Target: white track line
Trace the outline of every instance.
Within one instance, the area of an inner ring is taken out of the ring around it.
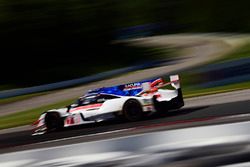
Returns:
[[[109,131],[99,133],[84,135],[76,136],[72,137],[68,137],[60,139],[58,139],[47,141],[35,143],[31,144],[23,145],[24,146],[34,145],[45,144],[56,142],[59,142],[69,140],[76,139],[84,137],[90,137],[103,135],[108,134],[121,132],[133,130],[136,128],[127,128],[129,129],[124,129]]]

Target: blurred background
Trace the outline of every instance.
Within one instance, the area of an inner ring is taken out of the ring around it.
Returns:
[[[188,32],[190,33],[199,32],[249,33],[250,29],[250,12],[248,9],[250,2],[246,0],[232,1],[219,1],[213,0],[202,2],[195,0],[129,0],[125,1],[115,0],[107,0],[103,1],[95,0],[66,0],[62,1],[58,0],[10,0],[0,0],[0,9],[1,65],[1,70],[0,90],[37,85],[71,79],[130,65],[162,58],[161,53],[158,49],[130,46],[125,43],[113,44],[112,41],[138,37]]]
[[[250,118],[249,112],[250,78],[250,0],[209,0],[205,1],[197,0],[0,0],[0,50],[1,56],[0,77],[0,157],[6,156],[8,161],[12,164],[13,159],[7,155],[1,155],[3,148],[11,148],[13,152],[20,150],[17,146],[31,145],[29,149],[35,148],[36,143],[64,140],[67,145],[73,142],[68,138],[78,138],[90,135],[86,141],[104,139],[103,134],[110,134],[109,138],[118,137],[114,133],[124,132],[123,136],[159,131],[167,131],[165,138],[154,136],[137,140],[127,141],[132,145],[120,144],[110,140],[118,148],[134,148],[141,144],[140,152],[129,153],[130,158],[134,156],[133,163],[143,162],[147,160],[151,167],[161,163],[177,162],[177,166],[194,166],[194,160],[198,160],[196,166],[217,166],[222,159],[224,165],[233,160],[249,162],[250,152],[249,122],[245,124]],[[90,125],[85,128],[73,129],[46,134],[42,136],[31,136],[31,124],[46,110],[67,106],[89,89],[117,84],[132,82],[150,77],[156,77],[160,75],[168,81],[170,74],[180,74],[185,106],[176,114],[171,112],[154,118],[132,123],[116,122],[104,124]],[[145,146],[154,146],[159,140],[159,149],[154,152],[147,151]],[[38,158],[54,158],[55,153],[53,149],[51,154],[37,154]],[[77,80],[70,85],[58,82],[81,78],[84,82]],[[110,147],[114,151],[111,144],[103,144],[96,150]],[[21,152],[17,157],[23,162],[27,156]],[[45,89],[37,89],[33,86],[45,85]],[[96,149],[83,149],[77,146],[80,151],[91,151]],[[237,121],[243,123],[236,126],[230,124]],[[39,147],[55,146],[57,142],[51,144]],[[97,156],[93,152],[93,160],[102,156]],[[71,151],[63,152],[66,157]],[[230,126],[219,125],[226,122]],[[58,155],[62,156],[62,151],[58,150]],[[214,125],[207,128],[203,125]],[[57,83],[58,87],[49,83]],[[34,157],[31,151],[29,157]],[[93,84],[88,83],[102,80]],[[169,131],[176,128],[181,130]],[[145,129],[146,125],[152,128]],[[68,88],[62,90],[57,88]],[[130,130],[134,128],[139,131]],[[178,163],[184,160],[183,164]],[[248,162],[245,166],[250,166]],[[86,158],[77,158],[82,160]]]

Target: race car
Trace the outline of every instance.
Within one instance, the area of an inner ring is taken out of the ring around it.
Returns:
[[[44,112],[34,124],[34,134],[40,134],[72,126],[80,125],[88,123],[94,123],[117,118],[122,118],[128,121],[136,121],[140,120],[145,116],[150,115],[153,113],[166,113],[170,110],[181,108],[184,104],[180,83],[179,75],[170,75],[170,82],[165,82],[162,78],[158,78],[144,81],[109,87],[104,87],[88,91],[85,95],[79,97],[76,102],[64,108],[56,109],[52,109]],[[171,87],[171,89],[161,89],[167,87]]]

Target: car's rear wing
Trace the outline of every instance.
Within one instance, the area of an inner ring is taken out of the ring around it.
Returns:
[[[170,75],[170,82],[165,83],[164,86],[170,85],[171,83],[172,87],[174,87],[175,89],[179,89],[180,87],[180,80],[179,75]]]
[[[170,81],[168,82],[163,82],[165,81],[161,78],[158,79],[153,82],[146,82],[142,83],[142,91],[138,94],[141,94],[145,92],[155,91],[159,88],[162,88],[168,85],[170,85],[176,89],[179,89],[180,87],[180,80],[179,75],[172,75],[168,78],[170,78]]]

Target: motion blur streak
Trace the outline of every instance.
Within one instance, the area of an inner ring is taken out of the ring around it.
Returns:
[[[159,115],[136,122],[123,122],[117,121],[86,125],[78,127],[69,127],[55,132],[37,136],[32,136],[28,126],[17,129],[0,131],[0,166],[9,167],[33,166],[38,167],[56,166],[69,167],[120,167],[131,166],[206,167],[221,166],[228,167],[249,166],[250,158],[250,20],[250,0],[209,0],[205,1],[191,0],[88,0],[0,0],[0,48],[1,54],[0,77],[0,124],[5,128],[28,124],[34,121],[36,116],[45,110],[59,107],[66,101],[81,96],[90,89],[105,87],[154,78],[158,76],[165,77],[170,74],[179,73],[181,80],[181,84],[184,97],[196,97],[192,98],[185,98],[185,107],[175,113],[166,109],[166,115]],[[201,120],[196,123],[192,120]],[[217,94],[224,91],[228,93]],[[48,92],[40,91],[55,90]],[[40,94],[30,94],[36,92]]]
[[[158,132],[151,133],[127,137],[84,143],[48,148],[38,149],[5,154],[0,155],[1,162],[0,164],[6,167],[31,166],[37,167],[46,166],[61,166],[65,167],[88,166],[158,166],[166,164],[173,166],[178,164],[181,166],[189,166],[192,159],[192,166],[202,167],[211,166],[225,165],[242,162],[250,161],[250,121],[245,122],[190,128]],[[200,161],[205,158],[207,160]]]

